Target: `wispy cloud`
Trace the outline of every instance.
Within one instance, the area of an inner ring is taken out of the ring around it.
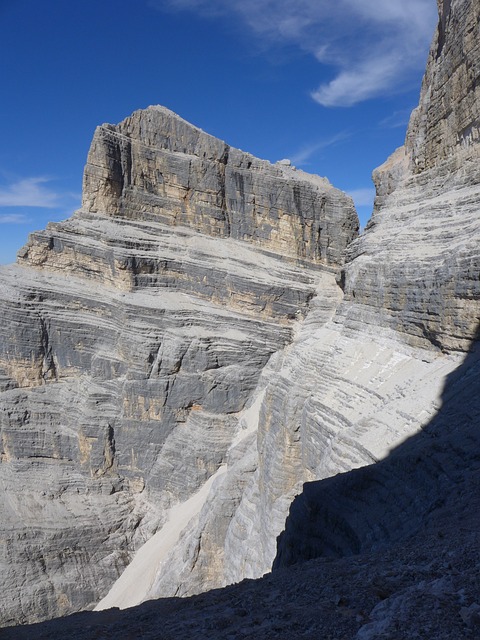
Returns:
[[[302,147],[291,157],[292,163],[297,166],[308,164],[308,160],[318,152],[324,149],[335,145],[349,138],[351,134],[347,132],[340,132],[333,136]]]
[[[406,127],[409,121],[412,111],[414,107],[412,105],[412,108],[403,110],[397,111],[385,118],[380,122],[380,126],[386,128],[393,128]]]
[[[0,186],[0,207],[29,207],[52,208],[59,206],[61,199],[61,195],[45,185],[50,179],[43,177],[31,177],[18,180],[6,186]]]
[[[356,63],[344,69],[330,82],[322,85],[311,94],[314,100],[320,104],[327,107],[343,106],[348,107],[375,96],[380,90],[390,86],[394,80],[397,73],[398,63],[396,57],[391,55],[384,57],[370,56],[361,63]]]
[[[376,193],[373,187],[363,188],[352,190],[347,191],[348,195],[350,195],[354,201],[356,207],[369,206],[373,208],[373,204]]]
[[[31,221],[29,217],[23,214],[12,214],[9,213],[5,214],[0,214],[0,224],[27,224]]]
[[[233,15],[265,42],[294,44],[315,56],[321,65],[329,65],[334,71],[334,78],[321,84],[311,95],[322,106],[350,106],[364,100],[388,93],[398,92],[410,86],[412,74],[417,73],[424,67],[428,47],[437,17],[436,3],[432,0],[337,0],[333,3],[329,0],[231,0],[227,3],[223,0],[149,0],[150,5],[161,9],[188,10],[207,16]]]

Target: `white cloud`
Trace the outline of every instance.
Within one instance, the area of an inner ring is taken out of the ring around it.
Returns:
[[[412,110],[415,108],[412,106],[411,108],[397,111],[385,118],[380,122],[380,126],[386,128],[393,128],[406,127],[409,121]]]
[[[323,106],[350,106],[364,100],[388,93],[398,92],[410,86],[412,74],[418,74],[424,67],[428,48],[437,17],[435,0],[314,0],[231,0],[227,3],[223,0],[150,0],[149,5],[164,9],[189,10],[208,16],[231,15],[245,24],[265,42],[294,44],[315,56],[322,65],[329,64],[336,74],[330,82],[322,83],[311,96]]]
[[[0,214],[0,224],[26,224],[30,222],[29,218],[23,214]]]
[[[29,207],[52,208],[58,206],[61,198],[59,194],[43,185],[50,180],[44,177],[31,177],[16,181],[7,186],[0,187],[0,206],[16,207],[19,206]]]
[[[354,68],[341,71],[335,79],[328,83],[320,86],[317,91],[313,92],[312,96],[317,102],[326,107],[339,106],[350,106],[376,95],[383,88],[390,85],[396,74],[396,61],[390,57],[385,58],[372,58],[364,61],[361,65],[356,64]]]
[[[339,132],[339,133],[329,138],[304,146],[291,156],[292,163],[297,166],[301,166],[307,164],[309,159],[317,152],[328,147],[333,146],[344,140],[348,139],[351,135],[347,132]]]
[[[350,195],[354,201],[356,207],[369,206],[373,208],[373,204],[376,193],[374,188],[361,188],[358,189],[347,191],[348,195]]]

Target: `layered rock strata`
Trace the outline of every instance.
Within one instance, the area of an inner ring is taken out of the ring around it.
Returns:
[[[313,556],[351,554],[392,544],[415,531],[420,534],[439,507],[455,493],[473,490],[479,467],[478,341],[480,321],[480,141],[475,133],[480,115],[479,64],[480,9],[477,2],[456,0],[439,5],[439,24],[431,49],[418,107],[412,114],[404,146],[373,174],[377,190],[374,214],[365,233],[352,243],[343,275],[345,296],[330,327],[317,330],[317,364],[311,363],[306,374],[316,372],[318,383],[312,395],[303,403],[298,455],[306,480],[331,479],[307,485],[292,507],[287,527],[278,544],[276,567]],[[336,472],[371,464],[343,479],[332,477]],[[276,448],[275,440],[284,441],[283,434],[271,439],[270,448]],[[299,357],[313,354],[300,346]]]
[[[330,319],[341,295],[335,277],[358,224],[352,201],[322,178],[309,176],[283,164],[272,165],[237,150],[195,128],[161,106],[138,112],[117,126],[103,125],[95,134],[85,170],[83,207],[71,218],[32,235],[13,266],[2,268],[0,285],[3,328],[0,344],[1,399],[0,428],[2,624],[18,624],[96,605],[130,561],[135,551],[157,531],[173,540],[181,533],[170,524],[196,522],[212,481],[239,461],[254,429],[242,416],[272,355],[289,343],[314,294],[321,290],[324,319]],[[242,489],[235,485],[213,509],[226,523]],[[211,565],[211,580],[223,583],[223,573]],[[193,572],[196,588],[202,587],[200,578]]]
[[[439,3],[439,23],[432,45],[422,86],[419,106],[412,113],[404,146],[396,151],[373,175],[377,192],[375,208],[367,233],[351,246],[346,288],[347,299],[350,303],[348,324],[356,323],[356,310],[364,314],[359,320],[391,327],[406,335],[411,344],[429,344],[444,351],[468,350],[469,344],[476,337],[479,319],[479,220],[478,216],[480,173],[479,165],[480,71],[480,9],[474,1],[449,0]]]
[[[13,591],[20,582],[13,564],[23,547],[32,579],[32,595],[20,586],[16,597],[43,609],[41,615],[76,606],[71,585],[72,565],[80,566],[87,605],[127,563],[140,540],[150,538],[100,606],[129,606],[149,597],[187,594],[232,582],[317,556],[363,555],[405,543],[414,551],[421,534],[429,535],[429,557],[456,558],[451,523],[460,504],[466,528],[471,525],[467,504],[478,504],[478,371],[480,192],[478,122],[480,115],[478,80],[479,6],[472,0],[443,0],[439,5],[439,23],[429,58],[418,109],[413,113],[405,144],[374,175],[377,191],[374,215],[365,233],[350,245],[344,268],[341,255],[354,234],[351,204],[322,180],[309,178],[282,165],[271,166],[229,149],[158,107],[96,132],[85,175],[84,208],[74,219],[35,236],[20,256],[20,265],[4,272],[8,345],[2,364],[4,370],[3,467],[8,483],[6,568]],[[44,540],[42,561],[31,539],[21,548],[25,517],[18,497],[18,478],[25,478],[31,514],[74,512],[78,527],[89,527],[100,504],[95,530],[103,541],[94,554],[81,530],[76,547],[37,515],[36,528]],[[425,581],[379,608],[352,632],[365,639],[383,633],[400,609],[422,600]],[[41,477],[59,474],[58,493],[41,495]],[[138,585],[143,566],[152,570],[147,581]],[[295,177],[303,184],[301,200],[295,195]],[[25,347],[20,326],[35,347]],[[107,568],[100,585],[97,563]],[[32,481],[31,460],[41,469]]]
[[[439,5],[439,25],[432,44],[418,108],[413,112],[405,144],[374,173],[377,194],[374,213],[365,233],[350,245],[341,280],[345,295],[328,323],[315,298],[292,343],[268,363],[257,388],[254,421],[259,430],[236,468],[230,468],[193,530],[178,545],[167,570],[160,575],[151,594],[187,594],[192,585],[196,590],[199,565],[210,567],[221,547],[223,576],[227,583],[258,575],[267,570],[320,555],[351,554],[396,543],[414,532],[421,533],[437,508],[459,491],[468,491],[478,470],[478,370],[477,345],[480,319],[480,185],[479,140],[475,132],[480,114],[479,74],[480,10],[474,1],[459,0]],[[235,510],[226,522],[218,505],[225,501],[224,492],[231,486],[240,486]],[[285,533],[279,538],[291,501],[300,494],[292,508]],[[366,468],[342,481],[333,477],[356,468]],[[223,526],[225,546],[217,544],[217,531]],[[200,582],[214,587],[204,570]]]

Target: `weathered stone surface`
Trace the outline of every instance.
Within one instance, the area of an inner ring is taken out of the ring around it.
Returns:
[[[352,237],[352,227],[356,224],[350,203],[323,178],[298,171],[282,162],[273,165],[234,148],[194,127],[163,107],[156,106],[135,113],[117,126],[104,125],[96,129],[84,174],[83,207],[85,211],[136,219],[157,220],[172,225],[185,225],[214,237],[226,237],[247,241],[279,254],[335,264],[343,263],[344,249]],[[339,212],[346,207],[350,208],[350,217]]]
[[[412,116],[405,144],[374,175],[377,191],[374,215],[365,233],[349,246],[345,266],[340,255],[354,232],[351,204],[322,180],[307,178],[284,163],[271,167],[204,134],[160,107],[137,113],[116,127],[104,126],[97,131],[85,174],[84,207],[74,218],[33,236],[14,268],[2,271],[6,345],[2,354],[2,469],[6,484],[6,561],[10,589],[4,594],[6,621],[28,619],[12,603],[11,593],[40,617],[94,603],[144,540],[148,539],[100,606],[130,606],[153,596],[186,595],[267,572],[274,561],[279,573],[258,584],[259,591],[279,584],[254,610],[262,630],[247,628],[256,637],[322,634],[347,638],[396,638],[400,627],[410,633],[454,640],[466,631],[460,611],[473,605],[479,592],[472,550],[479,485],[478,387],[480,144],[476,131],[480,110],[478,87],[479,6],[472,0],[446,0],[439,4],[440,16],[417,109]],[[294,583],[299,602],[312,582],[323,587],[321,614],[300,629],[278,620],[266,625],[264,612],[295,575],[304,577],[304,570],[283,573],[285,565],[324,555],[359,558],[316,562],[313,578]],[[243,628],[231,608],[210,626],[189,627],[178,601],[165,602],[175,613],[169,628],[177,636]],[[75,515],[80,541],[70,539],[71,521],[52,531],[44,513],[63,519],[63,507]],[[214,606],[224,597],[235,606],[250,593],[248,584],[211,596]],[[19,488],[31,497],[32,539],[26,537]],[[40,535],[50,562],[38,561]],[[96,619],[109,620],[116,634],[117,612]],[[446,603],[452,619],[437,614]],[[84,531],[100,544],[93,550]],[[82,575],[80,595],[72,585]],[[145,566],[149,577],[137,583]],[[296,183],[304,195],[296,200]]]
[[[443,527],[447,518],[454,524],[456,518],[454,505],[458,502],[459,518],[462,509],[474,509],[480,497],[478,482],[480,475],[480,437],[478,430],[480,415],[480,351],[478,347],[464,357],[463,362],[445,378],[437,409],[428,423],[424,421],[417,433],[393,449],[380,461],[344,474],[305,484],[301,493],[292,504],[285,531],[279,537],[274,567],[279,567],[319,556],[342,557],[394,546],[412,535],[420,541],[440,515]],[[455,546],[453,541],[447,540],[439,544],[440,548]],[[450,504],[448,517],[444,513],[446,504]]]
[[[85,172],[84,207],[71,218],[32,235],[15,265],[1,269],[0,294],[3,329],[0,343],[1,401],[0,423],[1,541],[1,623],[8,624],[45,618],[96,605],[130,561],[135,550],[171,519],[184,502],[188,524],[204,503],[191,501],[231,457],[232,444],[242,439],[240,415],[257,386],[260,374],[274,353],[287,344],[317,289],[325,288],[327,312],[331,314],[341,292],[334,278],[348,242],[355,236],[358,223],[351,199],[321,178],[309,176],[284,165],[270,165],[208,136],[166,109],[157,106],[135,114],[117,127],[106,125],[97,129]],[[224,582],[221,571],[199,563],[187,590]],[[223,498],[211,509],[228,522]],[[222,530],[217,531],[212,553],[222,544]]]
[[[351,246],[346,288],[346,301],[353,302],[348,311],[347,325],[367,323],[391,327],[406,335],[411,343],[421,345],[427,342],[442,350],[465,350],[476,334],[479,318],[478,300],[480,296],[478,239],[480,235],[480,220],[478,214],[480,203],[480,141],[478,133],[480,113],[480,9],[475,2],[448,1],[441,3],[438,29],[433,41],[422,87],[419,107],[412,114],[404,147],[396,151],[373,175],[377,189],[376,207],[368,231]]]
[[[377,191],[375,211],[367,230],[350,245],[342,278],[345,295],[330,318],[320,310],[327,293],[314,298],[293,342],[268,363],[254,397],[258,435],[246,455],[251,464],[226,471],[224,486],[242,486],[221,547],[225,583],[267,572],[277,556],[277,565],[328,553],[352,553],[387,544],[425,526],[431,512],[450,495],[469,485],[478,465],[478,363],[475,357],[480,319],[480,205],[479,142],[474,135],[466,141],[460,134],[467,121],[473,123],[480,117],[477,54],[480,17],[478,4],[461,0],[443,5],[423,85],[420,108],[413,113],[406,142],[374,175]],[[224,521],[210,506],[194,531],[176,550],[176,566],[186,558],[197,558],[194,549],[199,547],[204,567],[214,562],[215,552],[207,552]],[[315,482],[332,477],[326,497],[322,484],[297,502],[301,520],[292,515],[279,552],[276,544],[292,499],[302,492],[303,482]],[[171,570],[159,579],[157,594],[173,595],[180,578],[171,579]],[[362,467],[369,468],[352,476],[345,485],[334,482],[333,475]],[[409,438],[415,438],[408,447],[400,448],[391,462],[370,468]],[[190,582],[182,575],[180,593],[188,593]],[[391,515],[400,503],[402,512]],[[448,140],[439,134],[448,130]],[[216,487],[221,502],[222,487]],[[416,161],[423,154],[425,162]]]
[[[440,165],[444,161],[458,155],[460,159],[477,156],[476,144],[480,141],[479,117],[480,89],[478,82],[480,70],[479,9],[474,3],[455,0],[437,0],[439,11],[439,23],[432,46],[422,87],[419,106],[413,112],[406,140],[407,153],[411,170],[415,173]]]
[[[460,134],[468,120],[471,124],[479,119],[478,69],[478,36],[480,9],[476,2],[459,1],[441,5],[439,31],[435,37],[423,85],[420,108],[413,114],[406,142],[374,175],[377,189],[375,212],[366,232],[350,245],[343,276],[345,295],[331,323],[318,328],[310,312],[299,335],[288,349],[279,377],[270,381],[259,440],[265,443],[258,467],[255,536],[263,529],[269,538],[281,531],[272,514],[285,495],[298,493],[299,479],[310,482],[331,477],[330,485],[319,484],[318,492],[308,489],[298,502],[281,543],[277,564],[317,555],[351,553],[388,544],[414,530],[421,531],[432,511],[452,494],[469,485],[478,468],[478,363],[477,348],[480,320],[480,205],[479,142],[474,135],[466,142]],[[334,481],[334,474],[377,462],[397,448],[395,457],[350,476],[348,486]],[[277,551],[272,545],[256,561],[268,565]],[[417,434],[424,434],[403,448],[402,441]],[[242,555],[248,554],[245,538]],[[421,153],[426,162],[416,162]]]

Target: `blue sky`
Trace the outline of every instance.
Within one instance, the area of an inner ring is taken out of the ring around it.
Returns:
[[[196,125],[231,144],[273,162],[288,157],[299,168],[328,177],[334,185],[354,195],[363,225],[370,216],[373,198],[372,171],[403,143],[409,112],[416,105],[428,48],[437,18],[436,0],[227,0],[49,0],[0,0],[0,61],[2,84],[0,107],[0,263],[12,262],[32,230],[44,228],[48,221],[66,219],[80,204],[82,172],[92,135],[97,124],[120,121],[136,109],[161,103]]]

